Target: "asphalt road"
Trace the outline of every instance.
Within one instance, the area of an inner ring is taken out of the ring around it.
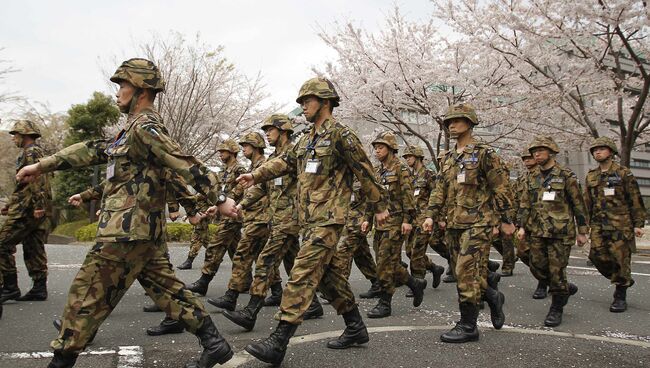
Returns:
[[[327,305],[324,318],[302,324],[292,340],[283,367],[432,367],[436,366],[491,367],[650,367],[650,257],[633,256],[633,269],[636,285],[628,291],[628,312],[620,314],[609,313],[608,309],[614,288],[587,263],[584,255],[575,249],[568,269],[569,279],[581,288],[565,309],[563,324],[555,329],[542,327],[551,298],[539,301],[530,298],[536,283],[524,264],[518,263],[514,277],[501,279],[500,289],[506,294],[506,326],[498,332],[491,328],[488,310],[482,312],[479,318],[481,337],[480,342],[458,345],[443,344],[439,340],[439,334],[452,327],[458,317],[455,286],[443,283],[438,289],[427,288],[423,305],[413,309],[410,299],[405,299],[406,287],[399,288],[393,300],[393,317],[377,320],[365,319],[371,333],[371,341],[368,345],[343,351],[333,351],[323,347],[326,341],[339,335],[344,327],[342,319]],[[197,339],[189,333],[152,337],[145,335],[145,329],[158,323],[163,317],[163,313],[142,313],[142,306],[151,302],[136,282],[101,328],[95,342],[79,359],[76,367],[120,368],[180,367],[202,352]],[[61,313],[70,283],[83,259],[88,246],[48,245],[50,298],[44,302],[7,302],[0,326],[0,368],[23,368],[44,367],[50,359],[49,342],[57,335],[50,322]],[[214,307],[208,305],[216,324],[236,351],[236,356],[225,366],[234,367],[266,367],[243,352],[244,346],[253,340],[266,337],[276,326],[273,316],[276,308],[263,308],[254,331],[246,332],[220,315]],[[225,292],[231,266],[228,260],[211,284],[208,297],[220,296]],[[369,284],[354,267],[351,279],[353,288],[357,294],[367,289]],[[194,269],[177,273],[182,280],[189,283],[198,278],[201,264],[196,259]],[[172,246],[170,250],[173,263],[178,264],[185,259],[187,247]],[[19,283],[24,293],[30,288],[29,281],[23,262],[19,260]],[[374,306],[375,301],[359,299],[363,315]],[[248,301],[248,295],[240,295],[239,309]],[[443,261],[439,256],[430,254],[436,263]],[[498,254],[493,253],[493,259],[499,259]]]

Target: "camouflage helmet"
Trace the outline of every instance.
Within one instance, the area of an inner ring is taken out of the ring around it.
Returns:
[[[411,145],[407,146],[403,154],[402,155],[403,158],[410,155],[421,158],[424,158],[424,153],[422,148],[418,146],[414,146]]]
[[[479,124],[478,118],[475,110],[473,106],[469,104],[465,103],[461,103],[449,107],[443,119],[443,123],[446,127],[449,123],[449,121],[455,118],[464,118],[470,121],[473,126],[475,126]]]
[[[299,94],[296,100],[297,104],[301,104],[304,98],[308,96],[315,96],[324,99],[332,100],[332,106],[334,107],[339,106],[340,98],[332,82],[325,78],[317,77],[308,80],[304,82],[300,89]]]
[[[379,133],[377,137],[373,140],[371,144],[374,146],[374,145],[379,143],[384,144],[395,151],[397,151],[399,147],[395,136],[392,132],[387,131],[385,132]]]
[[[532,157],[532,155],[528,148],[529,147],[524,147],[526,148],[523,148],[520,154],[520,158],[522,158],[522,160],[528,157]]]
[[[264,138],[259,132],[253,132],[246,134],[243,138],[239,140],[239,145],[248,144],[249,144],[254,147],[259,149],[263,149],[267,147],[266,146]]]
[[[122,81],[127,81],[137,88],[146,89],[152,89],[156,92],[163,92],[165,89],[165,83],[159,70],[154,63],[148,60],[140,58],[133,58],[123,62],[117,69],[110,79],[113,82],[118,84]]]
[[[537,136],[531,143],[528,147],[528,151],[532,154],[532,149],[541,147],[549,149],[552,152],[556,154],[560,152],[559,146],[558,146],[551,136]]]
[[[29,120],[17,120],[14,124],[12,128],[9,132],[10,135],[19,134],[32,136],[36,138],[41,137],[41,132],[37,125],[33,122]]]
[[[590,147],[590,152],[593,154],[594,149],[598,147],[605,147],[609,148],[612,152],[614,154],[618,154],[618,152],[616,144],[613,139],[612,139],[608,137],[599,137],[594,140]]]
[[[220,143],[217,147],[217,151],[226,151],[230,152],[234,154],[237,154],[240,150],[239,146],[235,140],[231,139],[227,139]]]
[[[286,131],[292,134],[294,130],[293,129],[293,125],[291,119],[287,115],[281,114],[273,114],[265,119],[261,128],[262,130],[266,131],[266,129],[270,127],[274,127],[282,131]]]

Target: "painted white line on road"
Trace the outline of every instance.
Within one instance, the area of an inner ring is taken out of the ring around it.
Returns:
[[[142,368],[144,363],[142,347],[138,346],[120,346],[118,352],[118,363],[117,368]]]
[[[53,352],[20,352],[18,353],[0,353],[0,359],[32,359],[49,358],[53,357]],[[87,351],[80,354],[81,355],[103,355],[114,354],[117,352],[114,350],[99,350],[95,351]]]
[[[48,264],[48,268],[53,269],[78,269],[80,268],[82,264],[66,264],[50,263],[52,264]]]
[[[567,268],[572,269],[586,270],[598,272],[595,268],[587,267],[571,266],[567,266]],[[650,274],[644,273],[632,272],[632,275],[641,276],[646,276],[650,277]]]
[[[633,264],[642,264],[646,265],[650,264],[650,261],[640,261],[634,260],[630,262]],[[570,256],[570,259],[584,260],[588,260],[588,258],[584,257]],[[442,258],[439,254],[435,253],[426,253],[427,255],[432,256],[436,256],[440,258]],[[498,259],[490,259],[499,263],[502,263],[502,260]],[[592,267],[593,268],[583,268],[585,269],[592,270],[597,272],[596,268]],[[639,274],[637,275],[644,276],[650,276],[650,274]],[[524,263],[519,260],[515,263],[519,264],[523,264]],[[570,268],[574,266],[569,266],[569,268]]]

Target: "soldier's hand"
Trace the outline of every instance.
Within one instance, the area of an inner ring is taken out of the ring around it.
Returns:
[[[204,213],[198,212],[195,215],[191,216],[187,216],[187,219],[191,225],[196,225],[206,216]],[[170,217],[171,219],[171,215],[170,213]],[[176,219],[178,217],[177,215]]]
[[[384,224],[388,219],[390,216],[389,212],[387,209],[383,211],[383,212],[375,214],[375,218],[378,226],[380,226]]]
[[[500,228],[506,237],[511,237],[514,233],[516,230],[516,228],[514,224],[510,223],[511,224],[506,223],[502,223]]]
[[[576,239],[577,243],[578,246],[580,247],[584,246],[587,242],[587,236],[584,234],[578,234]]]
[[[16,176],[16,181],[22,183],[27,183],[35,181],[41,173],[39,163],[28,165],[20,169]]]
[[[220,214],[233,218],[237,218],[239,211],[238,213],[237,207],[235,201],[231,198],[227,198],[225,202],[222,203],[217,206]]]
[[[252,174],[248,173],[240,175],[236,178],[237,182],[245,188],[249,188],[251,186],[255,184],[254,179]]]
[[[523,241],[525,237],[525,231],[523,227],[522,227],[518,230],[517,235],[518,240]]]
[[[43,209],[35,209],[33,213],[34,218],[40,219],[41,218],[45,216],[45,210]]]
[[[101,209],[99,210],[97,210],[95,214],[98,218],[99,217],[101,213]]]
[[[360,228],[361,232],[365,234],[366,233],[368,232],[369,228],[370,225],[368,221],[364,221],[361,225]]]
[[[497,236],[499,235],[499,228],[496,226],[495,225],[492,229],[492,236],[496,237]]]
[[[634,230],[635,236],[638,237],[642,237],[644,234],[644,230],[641,228],[636,228],[635,226]]]
[[[0,214],[4,216],[6,216],[8,213],[8,209],[7,207],[3,207],[0,211]]]
[[[169,213],[169,217],[172,222],[176,221],[180,216],[180,212],[176,211],[175,212],[171,212]]]
[[[402,235],[406,236],[410,234],[412,230],[412,225],[409,223],[402,223],[401,230]]]
[[[444,231],[446,228],[446,222],[442,221],[439,221],[438,224],[440,228],[440,229]]]
[[[425,233],[431,233],[433,229],[433,219],[431,218],[426,218],[423,224],[422,223],[422,228]]]
[[[75,194],[68,198],[68,203],[73,206],[75,207],[79,207],[83,202],[82,198],[80,194]]]

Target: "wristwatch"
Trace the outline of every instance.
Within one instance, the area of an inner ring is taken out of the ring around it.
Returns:
[[[217,198],[216,206],[217,205],[219,205],[225,202],[227,198],[222,192]]]

